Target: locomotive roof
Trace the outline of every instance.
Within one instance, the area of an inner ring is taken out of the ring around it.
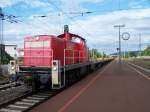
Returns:
[[[83,40],[84,41],[85,41],[87,40],[82,37],[78,35],[70,33],[66,33],[68,34],[72,37],[77,37]],[[65,34],[60,34],[62,35],[58,35],[59,38],[63,38]]]

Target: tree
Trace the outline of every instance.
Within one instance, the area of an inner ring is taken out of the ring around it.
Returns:
[[[90,57],[90,58],[94,58],[95,59],[103,57],[102,56],[102,54],[96,49],[92,49],[89,51]]]
[[[129,53],[129,57],[137,57],[137,53],[133,51],[130,51]]]
[[[150,56],[150,46],[148,46],[142,53],[143,56]]]

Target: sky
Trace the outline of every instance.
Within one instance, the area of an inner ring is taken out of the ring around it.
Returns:
[[[45,35],[43,34],[58,35],[63,33],[63,25],[68,24],[71,32],[79,35],[86,39],[89,49],[95,48],[102,52],[104,52],[108,54],[116,52],[116,48],[118,47],[118,28],[114,28],[114,25],[123,24],[126,26],[121,29],[121,34],[127,31],[130,35],[130,38],[127,42],[121,39],[122,45],[122,50],[125,51],[139,50],[139,34],[141,34],[142,49],[145,49],[147,45],[150,45],[150,0],[0,0],[0,7],[2,8],[5,15],[13,15],[17,17],[18,23],[11,23],[5,20],[4,23],[4,42],[7,44],[16,44],[20,47],[23,47],[23,41],[24,37],[31,35]],[[47,16],[42,18],[41,17],[42,15]],[[93,12],[91,13],[85,13],[87,12]]]

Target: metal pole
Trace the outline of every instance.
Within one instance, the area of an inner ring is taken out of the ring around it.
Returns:
[[[141,34],[139,34],[139,56],[141,56]]]
[[[120,32],[121,28],[121,27],[125,27],[125,25],[116,25],[113,27],[118,28],[119,28],[119,51],[118,49],[119,53],[119,63],[121,63],[121,30]]]
[[[64,78],[63,76],[64,80],[63,78],[64,82],[63,81],[65,87],[66,83],[66,67],[65,69],[66,65],[66,49],[64,49]]]
[[[0,64],[2,64],[2,59],[3,61],[2,57],[3,59],[3,18],[4,20],[3,16],[2,9],[0,6]]]
[[[2,42],[3,44],[2,40],[3,42],[3,17],[2,8],[0,6],[0,76],[2,74],[2,70],[1,65],[2,67],[2,61],[3,59],[2,60],[3,56],[3,47]]]
[[[119,27],[119,63],[121,63],[121,44],[120,31],[120,25]]]
[[[126,46],[124,49],[124,58],[126,58]],[[125,40],[125,44],[123,44],[127,46],[127,42],[126,41],[128,40]]]
[[[124,49],[123,58],[125,58],[125,47]],[[126,42],[125,41],[125,43],[126,43]]]
[[[2,63],[2,58],[1,60],[2,56],[1,57],[2,53],[2,34],[1,36],[2,32],[1,34],[2,30],[1,32],[2,28],[2,9],[0,7],[0,66]]]
[[[104,57],[105,59],[104,54],[104,50],[103,53],[102,59],[104,62]]]
[[[94,49],[92,49],[92,56],[93,54],[92,58],[93,56],[93,62],[94,60]]]
[[[127,52],[127,49],[125,47],[125,57],[123,58],[127,58],[127,54],[126,56]],[[125,44],[127,48],[127,40],[125,40]]]

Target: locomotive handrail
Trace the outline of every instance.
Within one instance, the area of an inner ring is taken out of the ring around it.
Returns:
[[[78,63],[79,61],[78,65],[80,63],[81,59],[85,59],[87,57],[81,57],[81,54],[80,56],[81,52],[85,52],[81,50],[76,50],[68,49],[64,49],[64,67],[66,64],[66,60],[68,59],[72,59],[72,63],[70,64],[75,64],[74,61],[74,59],[79,59]],[[72,51],[72,56],[66,56],[66,51]],[[75,57],[75,52],[78,52],[79,54],[79,56],[77,57]]]

